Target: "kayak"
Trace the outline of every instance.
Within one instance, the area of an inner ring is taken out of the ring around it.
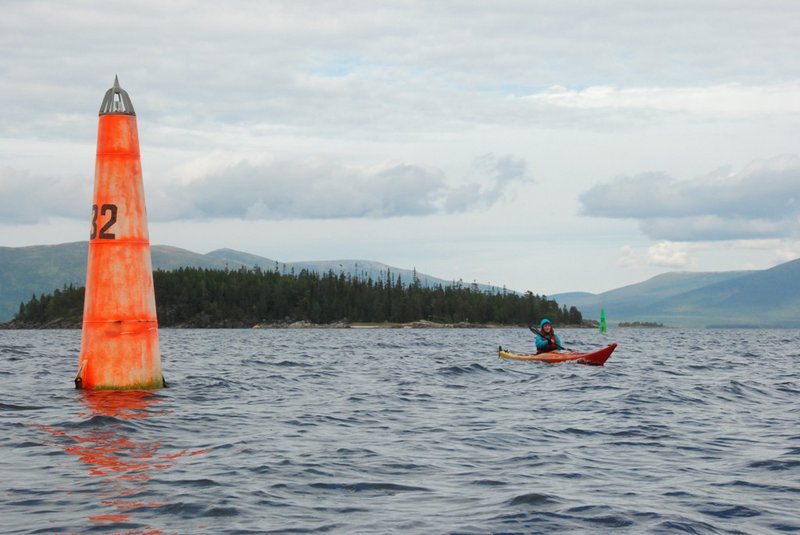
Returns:
[[[545,353],[533,354],[519,354],[499,347],[499,358],[528,361],[538,361],[550,363],[558,363],[572,361],[582,364],[602,366],[610,357],[617,345],[615,342],[605,347],[591,352],[583,353],[568,351],[554,351]]]

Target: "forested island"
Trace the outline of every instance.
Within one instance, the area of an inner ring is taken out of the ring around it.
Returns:
[[[363,279],[331,272],[321,274],[304,270],[298,274],[256,269],[224,270],[182,268],[172,271],[154,270],[154,284],[159,325],[166,327],[207,328],[241,328],[289,325],[298,322],[320,325],[381,324],[404,324],[420,322],[436,325],[527,325],[545,316],[560,325],[580,325],[583,317],[577,308],[560,307],[556,301],[527,292],[523,294],[508,291],[486,292],[473,285],[457,284],[424,288],[416,277],[407,283],[390,272],[383,280]],[[85,288],[69,285],[50,294],[35,295],[26,303],[21,303],[17,314],[5,328],[77,328],[81,326]]]

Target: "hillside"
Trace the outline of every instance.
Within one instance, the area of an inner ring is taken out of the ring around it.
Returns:
[[[665,314],[671,314],[673,317],[699,310],[703,311],[703,317],[697,320],[708,326],[744,326],[765,324],[788,327],[800,327],[800,259],[762,271],[752,272],[737,278],[708,285],[694,291],[670,297],[658,304]]]
[[[34,295],[48,293],[67,285],[83,286],[85,283],[88,242],[83,241],[54,245],[48,245],[13,248],[0,246],[0,322],[10,320],[17,311],[21,302],[26,302]],[[195,267],[219,269],[238,269],[242,264],[231,265],[222,260],[182,249],[168,246],[153,246],[151,252],[154,269],[172,270],[181,267]]]
[[[634,321],[658,322],[670,326],[687,327],[691,326],[704,327],[800,327],[800,260],[795,260],[767,270],[695,273],[679,272],[663,274],[643,282],[599,294],[560,294],[550,296],[561,304],[578,307],[586,318],[598,318],[601,308],[605,308],[609,324]]]
[[[654,277],[646,281],[598,294],[575,292],[550,295],[559,305],[578,308],[585,319],[598,319],[602,307],[606,310],[608,324],[612,327],[621,322],[653,322],[676,327],[738,327],[800,327],[800,260],[794,260],[766,270],[718,272],[671,272]],[[84,285],[88,242],[74,242],[57,245],[14,248],[0,247],[0,322],[10,320],[17,311],[21,302],[26,302],[35,294],[49,293],[68,284]],[[156,245],[151,248],[154,269],[169,270],[184,267],[237,270],[241,267],[251,268],[257,266],[266,271],[277,271],[282,274],[299,273],[304,270],[320,273],[346,274],[364,279],[385,280],[388,273],[408,284],[417,277],[423,287],[448,286],[454,282],[376,262],[363,260],[343,260],[283,263],[268,258],[228,249],[220,249],[207,254],[200,254],[170,246]],[[477,289],[501,291],[503,289],[478,284]]]
[[[50,292],[65,285],[71,284],[84,285],[85,278],[88,242],[77,242],[56,245],[23,247],[18,248],[0,247],[0,322],[9,320],[16,313],[21,302],[26,302],[35,294]]]
[[[731,271],[733,272],[671,272],[659,275],[645,281],[597,294],[575,292],[558,294],[551,296],[559,302],[578,307],[586,318],[597,318],[604,307],[607,313],[611,313],[615,321],[656,321],[649,317],[654,311],[654,304],[671,297],[691,292],[716,283],[737,278],[750,272]],[[647,315],[647,320],[641,319]]]
[[[241,252],[230,249],[221,249],[209,252],[206,256],[237,263],[252,267],[257,266],[265,270],[277,270],[280,274],[298,273],[303,270],[324,273],[332,272],[336,274],[345,273],[366,280],[370,279],[377,280],[385,279],[390,272],[394,277],[399,275],[406,284],[411,283],[416,275],[423,287],[446,286],[451,285],[453,282],[405,269],[394,267],[378,262],[363,260],[337,260],[329,261],[281,262],[248,253]],[[489,290],[495,288],[485,285],[478,285],[481,290]]]
[[[85,281],[88,241],[61,244],[11,248],[0,246],[0,322],[8,321],[17,313],[20,303],[29,301],[32,296],[50,292],[68,285],[83,286]],[[277,269],[282,273],[299,273],[302,269],[322,274],[330,272],[350,274],[364,279],[384,280],[390,272],[393,277],[400,276],[405,284],[411,284],[415,274],[413,270],[397,268],[382,263],[362,260],[338,260],[330,261],[281,263],[275,260],[229,249],[220,249],[207,254],[201,254],[172,246],[154,245],[151,249],[153,269],[169,271],[182,267],[237,270],[242,267],[252,268],[256,266],[269,271]],[[420,273],[415,273],[423,287],[448,286],[453,282]],[[500,289],[486,285],[477,285],[483,291]]]

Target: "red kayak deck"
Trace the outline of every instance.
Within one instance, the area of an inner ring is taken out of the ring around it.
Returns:
[[[558,363],[571,361],[575,361],[580,364],[593,365],[602,366],[610,357],[617,345],[615,342],[605,347],[592,352],[583,353],[567,351],[555,351],[546,353],[532,354],[519,354],[499,347],[499,358],[528,361],[538,361],[550,363]]]

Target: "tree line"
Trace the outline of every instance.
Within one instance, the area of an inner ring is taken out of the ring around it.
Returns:
[[[528,292],[522,294],[500,290],[493,292],[481,291],[477,284],[466,285],[459,282],[447,286],[423,287],[416,275],[407,283],[389,271],[384,279],[360,278],[330,271],[323,274],[305,270],[297,274],[284,274],[256,267],[252,269],[226,270],[191,268],[154,272],[154,284],[159,325],[167,327],[246,327],[266,323],[278,324],[304,320],[318,325],[338,322],[403,323],[424,320],[440,323],[526,325],[544,316],[559,324],[581,324],[583,315],[575,308],[560,307],[556,301]],[[55,322],[81,324],[85,288],[69,285],[50,294],[35,295],[26,303],[21,303],[13,322],[22,325],[43,325]]]

